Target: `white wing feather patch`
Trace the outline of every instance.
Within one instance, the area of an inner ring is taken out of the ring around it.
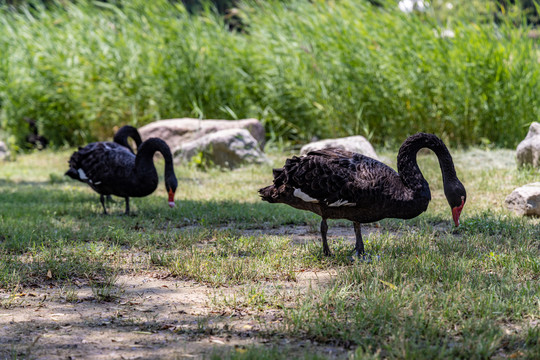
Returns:
[[[356,206],[356,203],[350,203],[346,200],[339,199],[341,200],[338,200],[333,203],[328,205],[330,207],[351,206]]]
[[[82,180],[87,180],[88,178],[85,173],[83,169],[78,169],[77,172],[78,170],[79,178]]]
[[[306,202],[318,203],[319,201],[316,199],[311,197],[307,194],[301,191],[300,189],[296,188],[295,189],[293,193],[294,196],[297,197]]]

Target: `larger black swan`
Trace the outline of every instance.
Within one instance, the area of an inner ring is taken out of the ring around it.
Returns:
[[[136,145],[136,149],[138,149],[142,142],[141,136],[138,131],[135,127],[129,125],[125,125],[118,130],[114,136],[113,141],[118,144],[122,145],[130,150],[133,154],[134,152],[129,143],[127,138],[131,137],[134,140]]]
[[[171,152],[167,144],[159,138],[151,138],[140,144],[136,156],[125,147],[114,142],[94,142],[73,153],[69,161],[70,168],[66,173],[69,177],[88,184],[94,190],[100,194],[100,200],[105,214],[107,214],[105,203],[105,195],[113,195],[125,198],[126,204],[125,213],[129,215],[129,197],[144,197],[154,192],[158,184],[158,175],[153,162],[153,156],[156,151],[160,152],[165,160],[165,185],[168,195],[169,206],[174,207],[174,197],[177,186],[177,179],[174,172]]]
[[[331,255],[327,242],[327,219],[347,219],[353,222],[356,238],[356,252],[359,257],[365,252],[361,234],[361,224],[378,221],[384,218],[412,219],[425,211],[431,198],[430,189],[417,164],[416,155],[421,148],[429,148],[437,155],[442,173],[445,195],[451,208],[454,222],[458,226],[461,212],[466,201],[466,192],[464,186],[457,177],[451,155],[443,142],[434,134],[418,133],[406,139],[399,151],[397,158],[398,172],[378,161],[363,155],[333,148],[309,152],[306,156],[288,158],[283,168],[273,170],[274,184],[259,190],[262,199],[271,203],[284,203],[296,208],[313,212],[322,217],[321,230],[324,255]]]

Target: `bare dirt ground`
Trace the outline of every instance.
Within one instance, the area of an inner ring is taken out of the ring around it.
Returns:
[[[271,335],[272,331],[281,321],[281,311],[271,310],[254,313],[244,312],[240,310],[217,310],[211,303],[212,296],[221,296],[233,293],[235,288],[214,289],[188,281],[179,281],[171,278],[161,279],[148,275],[120,276],[118,282],[124,290],[120,297],[111,302],[96,301],[89,286],[82,286],[77,291],[78,301],[68,302],[58,288],[38,288],[17,295],[12,308],[0,310],[0,357],[5,358],[68,359],[202,358],[216,352],[234,349],[241,352],[246,346],[258,343],[287,344],[300,347],[308,346],[313,349],[319,346],[309,341],[281,339]],[[330,273],[302,273],[297,283],[289,285],[291,289],[318,285],[331,277]],[[320,353],[337,356],[343,353],[342,349],[320,346]]]
[[[121,290],[110,302],[99,301],[90,285],[76,282],[69,289],[44,284],[17,294],[10,294],[0,291],[0,299],[4,306],[0,308],[0,359],[28,358],[33,359],[154,359],[209,358],[211,354],[219,354],[228,351],[244,352],[247,346],[258,344],[265,346],[287,346],[290,351],[301,351],[306,348],[330,358],[341,358],[346,356],[347,350],[342,347],[316,343],[310,340],[284,337],[279,331],[282,321],[282,311],[274,309],[258,310],[237,309],[215,304],[215,299],[234,295],[238,288],[213,288],[190,281],[180,280],[163,274],[151,273],[120,275],[115,284]],[[331,272],[307,272],[298,273],[296,282],[280,282],[281,288],[294,293],[305,291],[309,287],[325,286],[335,274]],[[317,241],[318,236],[314,229],[295,227],[284,227],[267,230],[245,230],[246,234],[262,231],[279,235],[291,235],[294,242]],[[331,237],[342,236],[354,243],[352,227],[334,227],[330,229]],[[368,228],[365,234],[376,229]]]

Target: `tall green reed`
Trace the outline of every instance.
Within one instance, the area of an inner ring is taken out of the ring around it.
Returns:
[[[256,117],[264,121],[270,139],[302,142],[312,138],[361,134],[380,144],[399,143],[409,134],[419,131],[435,132],[455,145],[491,143],[501,146],[515,146],[524,136],[527,125],[539,117],[538,50],[534,39],[527,37],[527,26],[516,27],[511,21],[496,24],[483,12],[441,10],[435,6],[424,13],[404,14],[391,1],[377,8],[367,2],[350,0],[332,1],[248,2],[242,6],[241,13],[245,26],[242,32],[230,32],[220,16],[206,11],[193,17],[181,5],[162,0],[149,1],[135,0],[111,4],[81,1],[75,4],[28,8],[18,12],[2,8],[0,14],[0,122],[21,144],[28,129],[23,117],[36,117],[41,131],[57,146],[78,144],[112,135],[113,127],[128,123],[139,126],[158,119],[185,116],[228,119]],[[446,36],[450,28],[455,36]]]

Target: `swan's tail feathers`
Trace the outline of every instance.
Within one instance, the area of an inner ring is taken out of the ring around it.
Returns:
[[[270,203],[275,203],[277,199],[277,192],[274,186],[275,185],[270,185],[259,190],[259,195],[261,196],[262,200],[266,201]]]
[[[277,186],[275,184],[260,189],[259,192],[261,199],[270,203],[289,203],[292,201],[297,200],[293,195],[293,188],[285,185]]]
[[[73,179],[77,180],[81,180],[80,179],[78,172],[74,168],[70,168],[65,174]]]
[[[272,203],[278,203],[287,202],[286,199],[290,197],[292,194],[290,186],[286,185],[288,181],[288,175],[284,168],[277,168],[273,170],[273,185],[268,186],[260,189],[259,193],[262,199],[263,200]]]
[[[284,168],[275,168],[277,169],[273,169],[273,173],[274,181],[273,179],[274,187],[278,188],[284,184],[288,183],[288,175]]]
[[[284,168],[277,168],[272,170],[274,179],[278,178],[282,175],[284,170],[282,169]]]

